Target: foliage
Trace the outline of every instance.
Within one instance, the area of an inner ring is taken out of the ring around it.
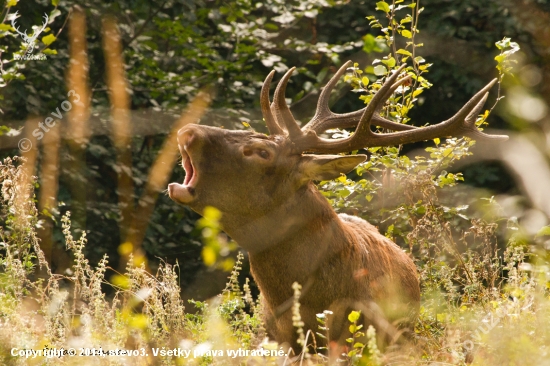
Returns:
[[[221,217],[221,212],[215,207],[208,206],[204,209],[202,218],[197,221],[197,228],[201,230],[204,245],[201,253],[203,261],[206,266],[219,268],[228,272],[232,269],[235,264],[232,259],[233,258],[228,257],[231,252],[236,250],[237,246],[235,242],[229,240],[227,236],[221,232],[222,229],[219,221]]]
[[[355,359],[362,354],[365,348],[364,344],[356,340],[357,338],[364,337],[365,333],[360,330],[363,328],[363,324],[358,324],[358,320],[360,319],[360,312],[356,311],[352,311],[348,316],[348,320],[350,321],[349,332],[351,333],[351,337],[345,340],[349,343],[352,349],[347,355],[351,360],[352,364]]]

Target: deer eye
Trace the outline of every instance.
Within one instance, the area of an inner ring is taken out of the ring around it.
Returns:
[[[265,159],[269,159],[270,155],[269,152],[263,149],[259,149],[257,152],[257,153],[261,158]]]

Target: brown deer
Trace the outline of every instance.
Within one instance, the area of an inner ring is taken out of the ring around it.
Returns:
[[[391,322],[413,322],[419,307],[420,291],[416,268],[410,257],[394,243],[379,233],[376,228],[361,218],[336,213],[317,189],[313,181],[332,179],[350,171],[366,159],[366,155],[326,155],[349,152],[367,147],[403,144],[442,137],[467,135],[477,138],[505,139],[508,137],[488,135],[478,130],[475,124],[476,117],[496,80],[492,81],[463,106],[455,116],[436,125],[420,128],[400,124],[382,118],[377,112],[398,86],[410,78],[401,74],[404,66],[390,76],[364,109],[346,114],[335,114],[329,110],[328,101],[332,89],[352,62],[346,62],[321,91],[315,116],[301,129],[285,103],[285,89],[294,68],[290,69],[278,84],[271,105],[269,99],[269,90],[274,71],[267,76],[261,91],[261,107],[270,135],[246,131],[233,131],[209,126],[189,125],[179,131],[178,142],[186,175],[183,184],[171,183],[168,190],[171,198],[201,213],[206,206],[214,206],[222,212],[221,222],[225,232],[249,253],[251,272],[261,292],[267,333],[280,343],[287,342],[299,352],[291,309],[293,293],[292,285],[295,281],[303,286],[300,301],[304,330],[317,331],[316,314],[331,309],[334,314],[329,337],[336,341],[346,336],[346,316],[351,309],[361,310],[365,323],[374,324],[391,336]],[[326,139],[318,136],[329,129],[357,127],[350,137],[339,139]],[[371,130],[371,126],[380,126],[397,132],[380,134]]]

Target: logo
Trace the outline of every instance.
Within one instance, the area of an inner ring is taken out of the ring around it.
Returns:
[[[36,45],[36,41],[40,34],[44,31],[47,26],[49,18],[45,12],[44,17],[44,22],[40,28],[34,30],[31,36],[28,35],[26,28],[24,32],[19,31],[19,26],[16,26],[15,20],[18,16],[18,12],[15,12],[11,20],[11,25],[22,38],[23,40],[23,44],[26,48],[26,52],[22,55],[16,55],[14,59],[25,60],[42,60],[46,59],[46,55],[32,55]]]

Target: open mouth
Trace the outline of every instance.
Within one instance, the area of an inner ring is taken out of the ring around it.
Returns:
[[[194,167],[190,157],[188,156],[186,157],[182,157],[182,159],[184,159],[182,164],[186,174],[184,180],[183,185],[186,186],[193,187],[197,177],[196,171]]]
[[[189,145],[185,142],[179,146],[182,157],[182,165],[185,171],[185,176],[183,184],[175,183],[169,184],[168,189],[168,193],[171,199],[181,203],[187,203],[191,202],[194,198],[195,194],[195,187],[198,177],[197,171],[189,154],[188,155],[187,147]]]

